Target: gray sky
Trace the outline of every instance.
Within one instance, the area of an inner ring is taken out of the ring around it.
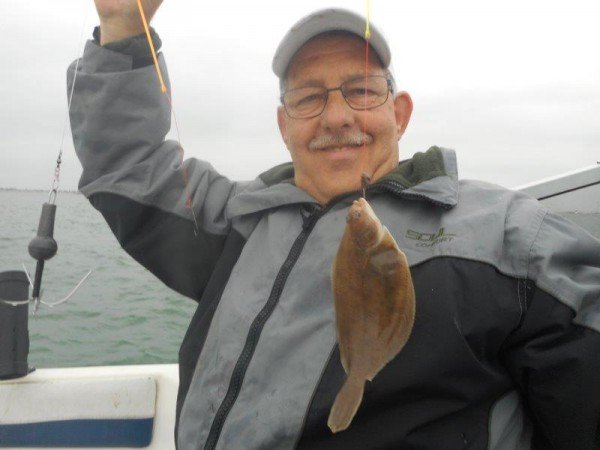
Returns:
[[[498,2],[459,0],[371,0],[371,19],[388,37],[397,84],[412,95],[415,107],[411,123],[400,145],[402,160],[433,145],[455,148],[458,152],[460,177],[484,179],[510,187],[600,162],[600,59],[597,55],[600,41],[600,3],[596,0],[547,1],[509,0]],[[289,159],[276,127],[277,81],[270,68],[272,55],[281,37],[296,20],[315,9],[338,5],[364,14],[366,0],[315,1],[225,0],[210,2],[165,0],[153,23],[162,38],[174,93],[174,103],[186,156],[210,160],[219,171],[233,179],[251,179],[265,169]],[[81,53],[81,42],[89,37],[97,20],[92,0],[0,0],[0,35],[2,62],[0,68],[0,187],[49,189],[67,111],[65,79],[66,66]],[[81,171],[68,130],[65,138],[61,188],[75,189]]]

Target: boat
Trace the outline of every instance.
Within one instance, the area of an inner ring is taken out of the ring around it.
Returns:
[[[600,239],[600,161],[595,164],[523,185],[513,188],[534,197],[551,210],[576,223],[598,239]]]
[[[26,366],[24,376],[0,381],[0,448],[32,449],[37,447],[80,448],[141,448],[166,450],[175,448],[173,435],[178,384],[178,369],[176,364],[142,365],[41,369],[30,372]],[[540,200],[550,209],[576,222],[600,240],[600,163],[514,188]],[[0,358],[0,377],[6,367]]]

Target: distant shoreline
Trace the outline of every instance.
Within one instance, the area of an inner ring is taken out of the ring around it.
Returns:
[[[49,193],[49,190],[45,189],[30,189],[26,188],[6,187],[0,187],[0,191],[11,191],[32,192],[42,192]],[[60,189],[62,190],[58,190],[58,194],[80,194],[80,192],[76,190],[64,190]]]

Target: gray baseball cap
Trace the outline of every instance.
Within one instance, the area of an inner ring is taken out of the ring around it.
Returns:
[[[297,51],[310,39],[320,34],[331,31],[345,31],[364,38],[366,22],[365,18],[348,10],[336,8],[331,8],[316,11],[301,19],[289,30],[280,43],[275,53],[272,64],[273,71],[280,79],[285,76],[288,66]],[[384,68],[388,69],[391,59],[391,53],[388,45],[382,34],[370,22],[369,26],[370,32],[369,44],[377,54]]]

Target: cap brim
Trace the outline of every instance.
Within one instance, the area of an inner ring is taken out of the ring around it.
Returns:
[[[366,25],[366,19],[351,11],[343,9],[332,8],[317,11],[301,19],[289,30],[280,43],[275,53],[272,64],[273,71],[279,78],[283,78],[293,57],[307,41],[320,34],[333,31],[345,31],[364,38]],[[370,33],[369,44],[377,54],[384,68],[388,68],[391,60],[391,53],[385,38],[371,23],[369,27]]]

